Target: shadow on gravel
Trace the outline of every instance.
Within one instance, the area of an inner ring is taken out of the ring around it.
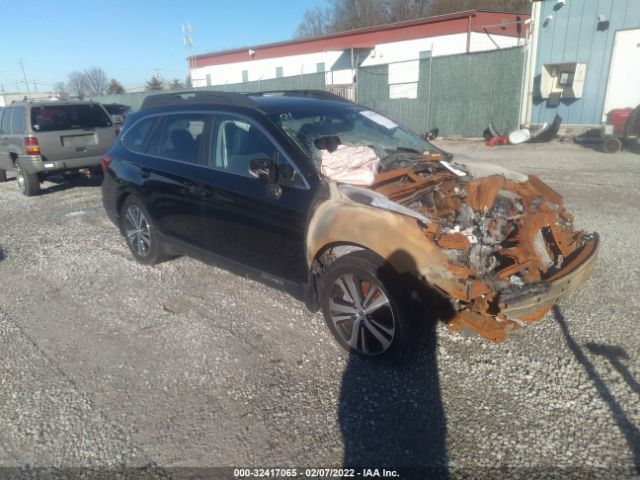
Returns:
[[[3,248],[0,245],[0,261],[2,261],[6,258],[4,252]]]
[[[445,479],[449,477],[446,444],[446,420],[441,398],[436,353],[437,341],[435,333],[436,321],[429,320],[420,336],[428,339],[416,359],[407,365],[395,367],[376,364],[351,354],[343,375],[338,417],[343,439],[345,468],[387,468],[398,469],[402,478],[438,478]],[[416,300],[418,292],[429,293],[422,284],[416,285],[415,276],[400,280],[407,300],[418,308],[413,311],[417,319],[438,318],[448,322],[452,315],[450,303],[437,300],[427,303]]]
[[[63,191],[77,187],[100,187],[102,183],[102,175],[95,175],[89,179],[83,176],[71,179],[66,179],[63,177],[51,177],[47,178],[48,182],[54,183],[54,185],[42,189],[40,193],[44,195]]]
[[[620,347],[593,343],[587,343],[586,346],[589,351],[594,354],[604,356],[608,359],[611,364],[620,374],[629,386],[635,393],[640,394],[640,383],[635,379],[621,360],[627,360],[629,357],[625,350]]]
[[[553,315],[560,327],[567,345],[573,353],[576,358],[582,365],[591,381],[592,381],[600,397],[608,406],[620,430],[625,437],[633,456],[636,471],[640,474],[640,431],[637,426],[632,423],[626,415],[606,384],[597,372],[594,366],[589,360],[581,348],[572,337],[565,318],[558,306],[553,306]],[[587,344],[587,348],[594,353],[605,355],[611,360],[619,363],[620,351],[625,352],[617,347],[612,347],[597,345],[594,352],[593,348],[595,344]],[[631,377],[622,364],[620,364],[629,377]],[[636,385],[638,384],[633,380]]]

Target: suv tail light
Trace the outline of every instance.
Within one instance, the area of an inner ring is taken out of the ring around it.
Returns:
[[[101,159],[102,169],[103,167],[103,172],[107,173],[106,172],[112,159],[113,158],[107,155],[104,155]]]
[[[118,137],[121,131],[121,127],[116,127],[115,132],[115,136]]]
[[[33,137],[25,137],[24,139],[25,153],[31,155],[38,155],[42,152],[41,151],[37,138]]]

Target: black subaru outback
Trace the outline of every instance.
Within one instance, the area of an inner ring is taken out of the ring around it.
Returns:
[[[185,92],[148,96],[140,111],[129,115],[118,140],[102,161],[104,170],[103,199],[107,214],[120,229],[137,261],[152,265],[173,256],[187,254],[251,276],[297,295],[312,309],[321,308],[330,329],[342,347],[366,358],[390,363],[407,360],[430,331],[437,316],[455,330],[466,328],[497,342],[505,339],[509,331],[521,324],[542,318],[555,302],[575,290],[593,270],[598,244],[597,235],[573,230],[571,216],[563,209],[561,196],[537,178],[471,160],[455,164],[451,156],[383,115],[324,92],[295,91],[243,95],[211,92]]]

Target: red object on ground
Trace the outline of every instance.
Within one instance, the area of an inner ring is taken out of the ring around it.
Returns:
[[[612,134],[616,136],[622,136],[624,133],[625,126],[633,110],[632,108],[626,108],[622,109],[614,109],[607,113],[607,125],[613,125],[613,130]]]
[[[505,136],[495,136],[488,140],[486,143],[487,146],[492,147],[498,145],[507,145],[509,142],[507,137]]]

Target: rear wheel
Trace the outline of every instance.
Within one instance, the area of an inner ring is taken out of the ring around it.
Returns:
[[[159,263],[169,258],[165,252],[157,231],[142,201],[134,197],[129,197],[125,202],[121,211],[121,215],[122,231],[129,247],[136,261],[143,264],[152,265]]]
[[[0,169],[0,183],[5,182],[7,181],[6,170]]]
[[[31,174],[24,172],[22,168],[19,163],[16,163],[16,179],[19,187],[23,194],[27,196],[32,196],[37,195],[40,191],[40,180],[37,174]]]
[[[320,302],[326,322],[337,341],[348,351],[366,359],[386,363],[403,363],[410,359],[416,351],[420,337],[418,329],[410,317],[406,315],[398,280],[384,265],[383,261],[370,253],[362,251],[349,254],[339,258],[329,266],[321,280],[320,293]]]

